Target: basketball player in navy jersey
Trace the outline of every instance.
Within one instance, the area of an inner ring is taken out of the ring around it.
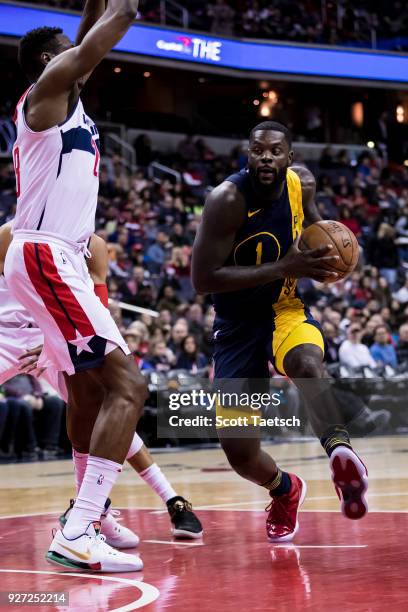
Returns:
[[[250,133],[247,168],[229,177],[212,191],[207,200],[193,249],[192,276],[194,287],[199,293],[212,293],[216,314],[214,326],[214,352],[215,380],[230,379],[268,379],[268,362],[273,363],[276,370],[300,385],[300,380],[316,381],[313,400],[309,402],[311,423],[329,457],[335,486],[342,503],[342,511],[348,518],[361,518],[367,510],[364,494],[367,487],[366,467],[352,449],[348,435],[330,390],[323,382],[324,340],[321,329],[299,297],[296,288],[297,278],[308,277],[321,282],[335,279],[337,274],[324,268],[334,265],[339,258],[329,253],[332,245],[312,250],[299,251],[298,244],[302,227],[321,220],[314,201],[315,181],[309,170],[292,165],[291,133],[284,125],[268,121],[257,125]],[[298,530],[297,513],[306,493],[306,484],[301,478],[281,470],[270,456],[261,449],[259,435],[233,436],[231,427],[220,426],[218,433],[223,448],[231,465],[241,476],[266,488],[272,497],[267,520],[267,534],[270,541],[290,541]],[[217,407],[217,413],[234,417],[245,414],[240,408]]]

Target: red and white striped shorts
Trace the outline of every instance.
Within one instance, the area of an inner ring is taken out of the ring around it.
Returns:
[[[130,352],[109,311],[95,294],[93,283],[88,271],[84,256],[84,245],[79,245],[49,234],[16,230],[5,260],[4,272],[9,290],[22,305],[26,308],[42,331],[44,336],[44,347],[38,363],[39,367],[52,367],[69,375],[102,365],[106,354],[119,346],[127,356]]]

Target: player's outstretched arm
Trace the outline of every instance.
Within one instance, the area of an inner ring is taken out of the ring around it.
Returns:
[[[315,200],[316,190],[316,181],[314,176],[310,170],[303,166],[294,165],[290,167],[300,178],[302,190],[302,204],[305,218],[304,219],[304,228],[314,223],[323,220],[317,208]]]
[[[106,10],[102,16],[85,36],[80,45],[64,51],[51,60],[37,82],[35,88],[35,97],[55,97],[66,92],[70,92],[77,81],[92,71],[115,45],[121,40],[132,24],[137,14],[138,0],[109,0]]]
[[[85,36],[88,32],[101,17],[104,13],[106,8],[106,0],[86,0],[77,34],[75,41],[75,45],[80,45]]]
[[[232,250],[237,231],[244,224],[246,212],[245,204],[235,185],[225,182],[213,190],[207,199],[193,248],[192,263],[192,284],[198,293],[218,293],[250,288],[268,283],[280,278],[291,277],[310,277],[323,281],[338,275],[322,269],[322,264],[333,264],[337,258],[325,255],[330,251],[327,247],[310,251],[299,251],[296,243],[284,258],[277,262],[250,266],[224,266]]]

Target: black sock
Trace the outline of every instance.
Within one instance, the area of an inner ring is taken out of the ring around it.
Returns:
[[[291,486],[291,482],[289,474],[283,471],[278,468],[277,474],[272,478],[268,481],[261,485],[268,489],[271,496],[280,496],[289,493]]]
[[[335,448],[339,446],[345,446],[351,449],[352,448],[347,430],[342,426],[338,425],[328,429],[320,439],[321,444],[329,457],[330,457]]]

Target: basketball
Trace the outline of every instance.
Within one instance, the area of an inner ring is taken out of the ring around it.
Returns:
[[[337,272],[339,276],[334,280],[328,280],[327,283],[333,283],[345,278],[354,271],[359,259],[359,246],[356,238],[353,232],[343,224],[337,221],[327,220],[314,223],[302,232],[299,246],[299,250],[314,249],[330,244],[333,246],[329,254],[332,255],[338,255],[340,259],[336,264],[328,266],[327,269]]]

